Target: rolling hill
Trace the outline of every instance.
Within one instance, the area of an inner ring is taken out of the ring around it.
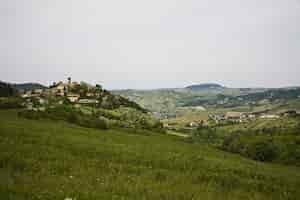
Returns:
[[[18,90],[26,90],[24,91],[38,89],[43,89],[47,88],[47,87],[41,84],[37,83],[24,83],[20,84],[12,84],[14,88],[16,88]]]
[[[20,83],[22,84],[9,83],[1,81],[0,82],[0,92],[2,95],[3,96],[11,96],[15,95],[19,92],[21,91],[25,91],[37,89],[43,89],[47,88],[47,87],[41,84],[37,83]]]
[[[157,113],[162,118],[175,118],[180,112],[182,115],[182,110],[184,106],[187,114],[190,115],[190,111],[200,106],[207,108],[207,110],[212,111],[225,108],[230,109],[242,108],[242,110],[258,110],[255,108],[270,107],[276,107],[285,105],[286,107],[293,108],[293,105],[298,105],[297,101],[300,101],[300,91],[299,87],[279,88],[231,88],[222,86],[218,84],[199,84],[185,87],[185,88],[164,89],[148,90],[122,90],[112,91],[113,93],[121,95],[134,101],[151,111]],[[202,115],[199,111],[197,115]],[[298,106],[294,107],[298,109]]]
[[[0,110],[0,196],[4,199],[139,199],[212,199],[216,200],[221,199],[239,200],[244,199],[264,200],[271,199],[298,199],[300,194],[299,188],[300,184],[300,170],[296,167],[268,164],[251,160],[235,155],[217,150],[204,144],[191,143],[175,136],[171,136],[147,131],[105,130],[99,130],[81,127],[61,121],[55,122],[43,119],[39,120],[30,120],[17,117],[17,111],[11,110]]]
[[[203,83],[205,84],[201,84],[191,85],[184,88],[187,89],[194,91],[204,91],[219,90],[225,89],[225,87],[219,84],[211,83]]]

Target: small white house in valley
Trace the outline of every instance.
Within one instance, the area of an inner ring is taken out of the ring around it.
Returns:
[[[191,127],[198,127],[200,125],[198,123],[194,122],[190,122],[189,125]]]

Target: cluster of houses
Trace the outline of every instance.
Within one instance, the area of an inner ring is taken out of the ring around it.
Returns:
[[[68,78],[68,81],[64,83],[64,82],[60,81],[60,82],[54,84],[48,88],[40,89],[36,89],[23,92],[21,95],[22,98],[26,99],[25,103],[28,109],[33,110],[44,110],[44,105],[48,103],[48,97],[52,96],[57,97],[65,97],[71,102],[77,104],[97,104],[98,102],[97,98],[101,95],[101,92],[89,91],[89,87],[83,98],[78,92],[74,92],[74,88],[82,86],[81,85],[81,83],[71,81],[71,78]],[[40,105],[37,109],[31,99],[35,99]],[[63,100],[61,100],[57,103],[62,104],[63,104]]]
[[[264,111],[254,112],[226,112],[225,114],[221,114],[217,115],[211,114],[210,113],[209,118],[217,123],[229,121],[232,122],[238,122],[240,123],[252,120],[259,118],[266,119],[276,119],[282,117],[293,116],[300,115],[300,112],[295,110],[287,110],[277,114],[268,113],[268,110]]]

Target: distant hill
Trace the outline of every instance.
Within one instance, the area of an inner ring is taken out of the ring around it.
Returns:
[[[37,89],[43,89],[47,88],[47,87],[41,84],[37,83],[21,83],[19,84],[11,83],[0,81],[0,86],[3,91],[3,88],[7,88],[8,86],[14,89],[15,91],[16,89],[16,92],[24,90],[22,91],[25,91]]]
[[[225,87],[219,84],[211,83],[203,83],[205,84],[201,84],[191,85],[184,88],[194,91],[199,91],[214,90],[220,90],[225,88]]]
[[[166,117],[171,118],[176,116],[183,115],[182,108],[189,109],[194,109],[188,107],[194,107],[201,106],[208,107],[232,109],[237,106],[251,107],[251,109],[256,106],[260,106],[262,102],[266,102],[262,107],[266,106],[268,104],[286,104],[291,101],[299,102],[299,107],[297,103],[293,103],[288,107],[292,109],[300,107],[300,87],[270,88],[233,88],[227,87],[214,83],[206,83],[204,84],[200,84],[192,85],[182,88],[147,90],[125,90],[111,91],[114,93],[125,97],[137,103],[148,110],[162,116],[162,118]]]
[[[17,91],[11,84],[3,82],[0,81],[0,97],[4,97],[15,96],[17,93]]]
[[[276,89],[269,89],[264,91],[252,92],[247,93],[234,96],[230,95],[218,94],[213,98],[192,98],[188,100],[190,101],[185,101],[182,106],[200,106],[207,105],[216,106],[230,108],[238,106],[251,105],[257,105],[261,103],[261,102],[278,103],[280,102],[283,103],[287,102],[289,100],[299,100],[300,96],[300,88],[280,88]]]
[[[38,89],[43,89],[47,88],[47,87],[41,84],[37,83],[24,83],[20,84],[12,84],[13,87],[20,91],[21,90],[26,90],[24,91]]]

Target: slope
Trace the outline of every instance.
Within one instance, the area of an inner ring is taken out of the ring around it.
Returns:
[[[110,130],[102,131],[81,127],[63,122],[54,122],[50,120],[30,120],[17,117],[17,111],[0,110],[0,196],[4,199],[63,199],[68,198],[79,199],[191,199],[297,199],[300,195],[300,168],[266,164],[246,159],[239,156],[221,152],[204,145],[189,143],[177,137],[143,131],[138,134],[122,130]]]

